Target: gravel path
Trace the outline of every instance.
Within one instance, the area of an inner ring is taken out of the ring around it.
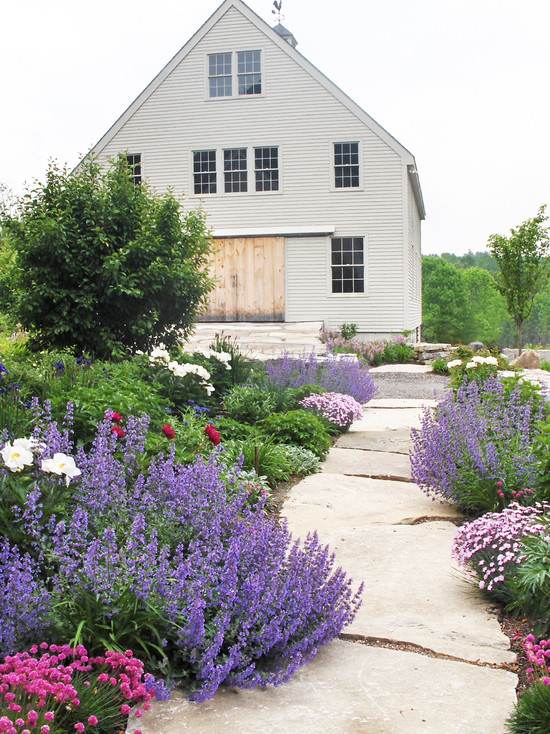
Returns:
[[[431,373],[422,374],[394,373],[371,373],[377,388],[376,398],[400,398],[439,399],[443,398],[449,389],[449,381],[447,377]]]

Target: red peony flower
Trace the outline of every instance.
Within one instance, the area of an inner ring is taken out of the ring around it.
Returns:
[[[121,422],[124,420],[123,415],[118,412],[114,411],[111,415],[111,420],[114,422]]]
[[[170,439],[175,439],[176,437],[176,432],[174,428],[169,424],[164,424],[162,427],[162,431],[167,438]]]
[[[212,424],[208,424],[204,430],[205,435],[207,435],[210,441],[215,445],[219,445],[221,440],[221,436],[218,430]]]
[[[113,425],[111,429],[111,432],[117,436],[119,438],[123,438],[126,436],[126,432],[121,426],[117,425]]]

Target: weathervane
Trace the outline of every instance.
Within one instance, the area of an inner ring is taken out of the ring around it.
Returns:
[[[274,0],[273,5],[275,9],[272,10],[272,14],[277,15],[278,23],[280,24],[282,19],[284,19],[284,17],[282,13],[282,0]]]

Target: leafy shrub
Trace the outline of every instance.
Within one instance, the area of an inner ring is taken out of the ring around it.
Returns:
[[[319,385],[307,384],[299,387],[286,389],[287,396],[285,401],[284,410],[290,410],[299,409],[302,400],[312,395],[320,395],[327,392],[326,388]]]
[[[496,597],[499,601],[509,603],[514,597],[511,588],[511,582],[521,568],[525,558],[524,539],[533,536],[543,536],[546,530],[543,520],[544,512],[550,510],[550,506],[523,507],[515,502],[500,512],[484,514],[479,518],[460,527],[454,538],[453,547],[453,555],[460,565],[471,570],[479,578],[479,588]]]
[[[538,461],[538,485],[536,495],[542,501],[550,501],[550,417],[548,417],[544,423],[541,423],[535,436],[534,445],[534,451]]]
[[[357,336],[358,329],[356,323],[343,323],[340,327],[340,333],[342,338],[346,340],[350,340]]]
[[[289,464],[291,473],[293,475],[302,477],[320,471],[320,460],[313,452],[300,446],[280,444],[280,448],[284,450],[286,459]]]
[[[508,609],[529,618],[534,621],[536,631],[546,635],[550,630],[550,523],[547,518],[543,523],[544,531],[540,534],[525,536],[522,541],[521,562],[516,573],[510,581],[510,591],[513,598]]]
[[[534,635],[530,633],[523,642],[523,648],[529,667],[527,673],[528,680],[531,685],[522,693],[508,722],[508,733],[513,734],[544,734],[550,730],[550,640],[537,640]]]
[[[203,213],[192,211],[182,215],[180,204],[171,193],[155,197],[146,187],[133,184],[125,157],[121,156],[106,173],[94,162],[84,163],[73,173],[50,166],[44,183],[27,193],[19,203],[18,214],[5,219],[4,226],[15,252],[16,264],[14,270],[15,316],[28,331],[35,346],[87,350],[102,357],[137,349],[147,350],[160,341],[173,345],[181,334],[189,333],[211,284],[205,268],[210,244]]]
[[[392,364],[407,363],[413,361],[415,356],[415,351],[412,345],[400,340],[393,340],[385,344],[381,352],[375,355],[372,363],[376,365],[387,364]]]
[[[147,462],[161,452],[166,454],[173,449],[176,461],[185,464],[192,462],[199,454],[207,455],[212,447],[205,433],[205,420],[189,411],[178,418],[166,416],[166,422],[161,426],[152,426],[148,432],[145,445],[146,453],[142,460]]]
[[[108,640],[110,648],[134,650],[148,667],[180,681],[196,701],[211,697],[222,683],[244,687],[283,683],[352,620],[361,600],[343,571],[335,569],[332,556],[313,534],[302,544],[295,543],[286,526],[269,518],[264,511],[264,500],[250,503],[250,480],[221,466],[215,452],[208,463],[200,458],[188,467],[177,464],[172,454],[158,456],[142,473],[140,459],[146,439],[146,419],[127,418],[125,437],[113,435],[111,421],[104,420],[90,449],[80,448],[74,456],[79,473],[67,486],[64,476],[36,474],[36,466],[12,474],[25,487],[29,479],[36,489],[32,498],[20,493],[25,510],[21,520],[31,540],[36,539],[52,590],[55,630],[60,639],[73,639],[87,645],[91,655],[100,654]],[[61,450],[72,453],[70,434],[46,418],[35,437],[45,444],[43,458]],[[45,518],[40,500],[45,479],[71,495],[57,523]]]
[[[294,388],[306,385],[317,384],[329,391],[342,393],[353,396],[361,405],[367,402],[374,396],[375,390],[374,383],[369,373],[368,367],[354,357],[338,357],[330,355],[324,360],[320,361],[315,353],[302,357],[297,357],[287,354],[277,360],[271,360],[266,363],[266,370],[268,381],[277,386]]]
[[[29,556],[21,553],[16,545],[11,545],[6,538],[0,537],[0,656],[11,654],[42,634],[47,625],[46,619],[50,608],[49,596],[44,583],[40,580],[37,565]]]
[[[456,358],[447,363],[450,373],[452,386],[456,391],[461,386],[470,382],[474,381],[481,385],[486,381],[497,376],[498,368],[498,359],[492,355],[486,356],[476,354],[469,359],[463,360]]]
[[[351,396],[338,393],[328,392],[321,395],[313,395],[302,400],[300,404],[304,409],[311,410],[322,417],[341,431],[347,431],[354,421],[362,418],[363,414],[362,406]]]
[[[211,346],[212,351],[227,353],[231,355],[229,364],[231,368],[229,375],[232,385],[242,384],[248,381],[253,370],[253,362],[241,353],[237,337],[232,338],[222,333],[216,334]]]
[[[544,360],[542,360],[540,364],[540,369],[550,372],[550,361]]]
[[[260,387],[254,386],[235,386],[229,391],[224,400],[224,409],[228,416],[238,421],[253,424],[264,419],[273,413],[275,408],[275,402],[271,394]]]
[[[225,454],[224,460],[234,464],[240,463],[243,469],[248,471],[254,470],[259,477],[264,477],[270,487],[274,487],[280,482],[288,481],[292,474],[292,467],[288,459],[285,448],[262,437],[255,437],[242,442],[229,442],[224,445]]]
[[[432,369],[434,373],[445,376],[449,375],[449,369],[447,365],[447,360],[440,358],[432,361]]]
[[[521,499],[522,503],[533,501],[523,490],[537,486],[537,460],[533,450],[533,441],[537,431],[536,422],[541,416],[541,405],[531,400],[525,402],[518,388],[507,393],[505,388],[497,379],[489,379],[481,387],[475,380],[460,388],[455,398],[451,395],[441,402],[435,413],[425,411],[420,430],[413,429],[411,462],[413,479],[428,494],[454,502],[465,512],[475,514],[497,509],[516,499]]]
[[[222,416],[215,419],[215,424],[219,431],[224,442],[227,440],[240,441],[245,441],[254,437],[260,435],[260,429],[247,423],[242,423],[226,416]]]
[[[149,708],[156,691],[168,694],[167,689],[160,687],[151,675],[144,675],[143,663],[133,656],[132,650],[124,653],[110,651],[98,657],[90,658],[86,648],[42,643],[31,648],[29,652],[19,653],[6,659],[0,669],[0,719],[3,731],[14,732],[21,726],[27,726],[26,731],[49,733],[94,731],[100,734],[111,734],[125,729],[130,709],[137,705],[136,713],[138,717]],[[13,710],[12,695],[20,707]],[[26,724],[18,724],[22,719]]]
[[[269,417],[264,421],[262,426],[264,433],[280,443],[294,444],[312,451],[317,457],[322,458],[327,454],[331,444],[330,436],[323,422],[320,418],[305,410],[294,410],[286,413],[275,414]]]

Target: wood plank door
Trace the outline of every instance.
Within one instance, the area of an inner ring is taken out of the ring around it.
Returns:
[[[210,295],[207,310],[201,317],[200,321],[284,321],[285,295],[284,238],[278,237],[239,238],[217,239],[210,263],[210,273],[217,283]]]

